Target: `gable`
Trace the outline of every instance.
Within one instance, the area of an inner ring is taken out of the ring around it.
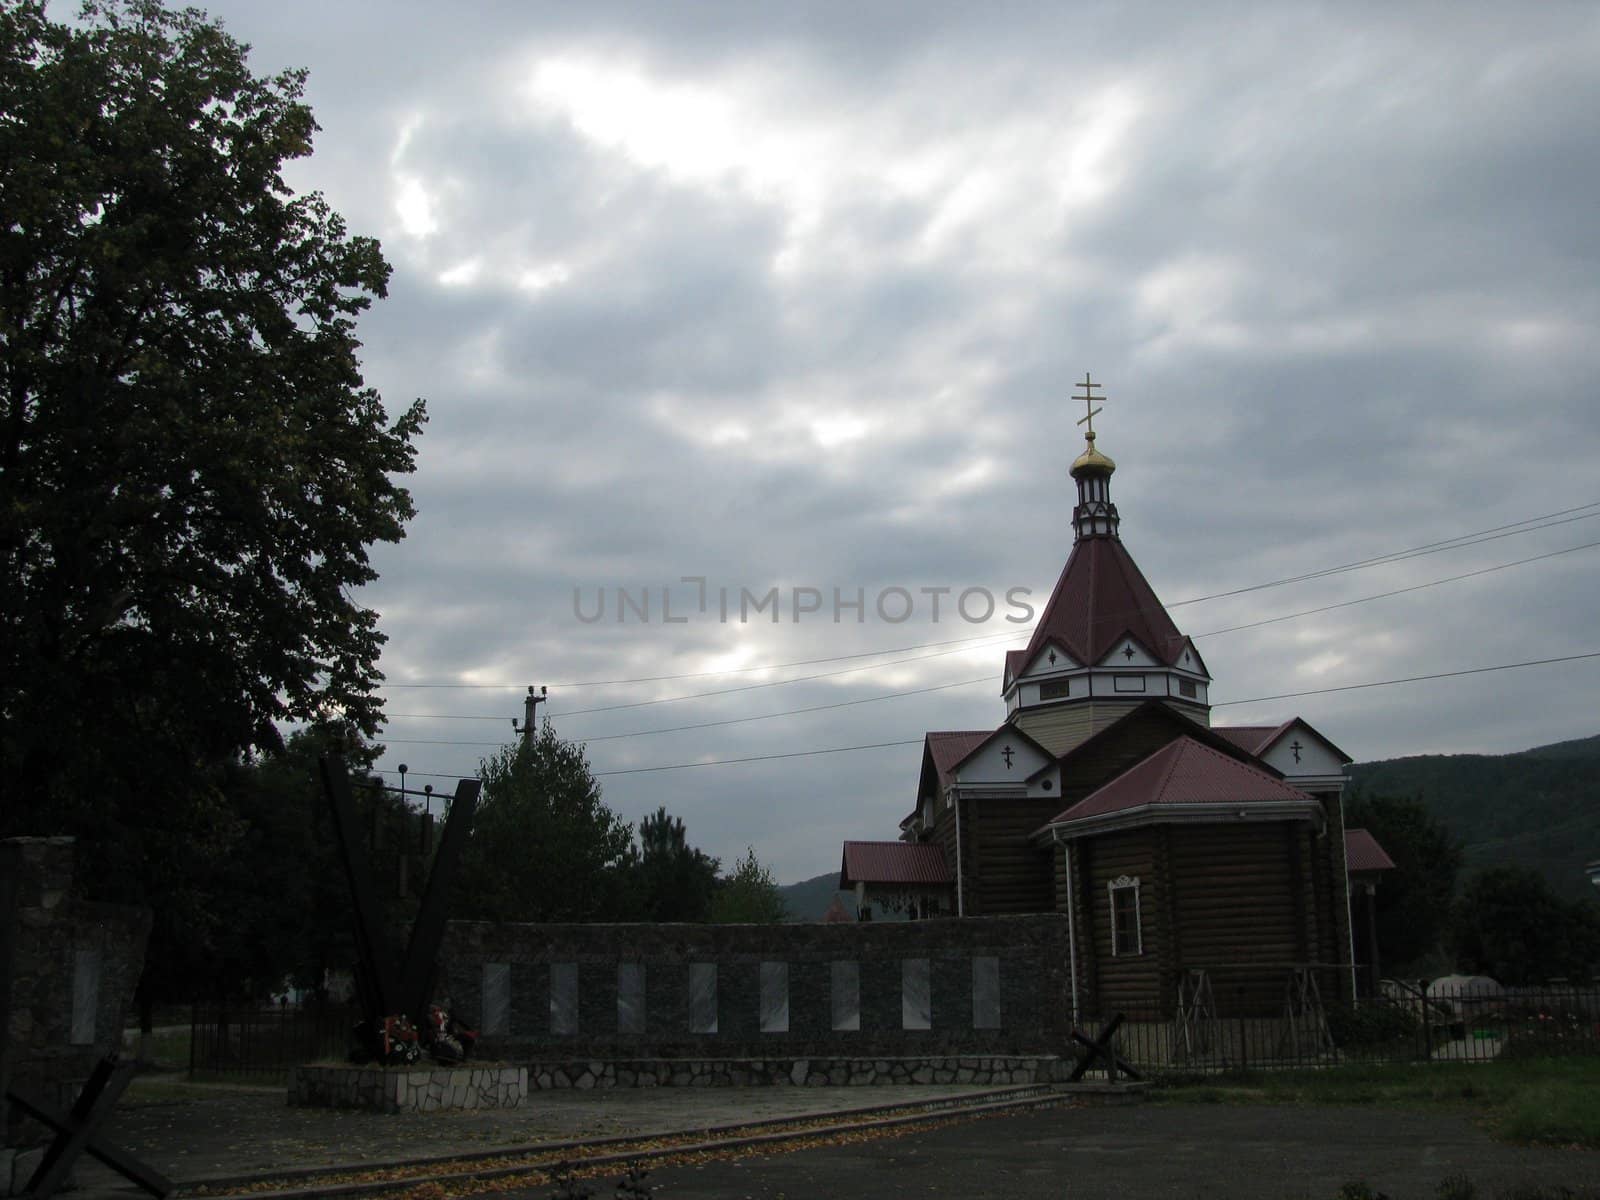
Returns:
[[[1055,674],[1077,669],[1084,665],[1075,658],[1067,647],[1053,639],[1031,652],[1023,652],[1023,667],[1014,678],[1019,679]]]
[[[1350,758],[1300,718],[1295,718],[1281,727],[1267,738],[1257,752],[1259,758],[1288,778],[1319,777],[1341,777]]]
[[[1113,640],[1110,647],[1095,665],[1108,667],[1151,668],[1165,665],[1130,633],[1125,633]]]
[[[982,744],[974,749],[953,770],[955,782],[961,786],[986,785],[1009,785],[1024,786],[1032,775],[1053,762],[1051,756],[1031,738],[1014,726],[1002,726]]]

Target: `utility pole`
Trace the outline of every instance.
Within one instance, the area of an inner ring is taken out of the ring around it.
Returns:
[[[548,689],[544,686],[529,685],[524,700],[524,716],[520,724],[517,718],[512,718],[513,729],[520,732],[526,741],[531,742],[536,733],[537,725],[536,713],[538,705],[546,701]]]

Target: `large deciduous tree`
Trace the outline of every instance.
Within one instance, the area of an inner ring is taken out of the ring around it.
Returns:
[[[386,287],[389,269],[375,240],[353,235],[319,194],[295,195],[281,177],[284,162],[309,154],[316,125],[302,98],[303,71],[257,77],[242,45],[197,11],[170,12],[155,0],[88,2],[78,23],[55,23],[36,0],[0,5],[0,549],[0,749],[8,791],[0,831],[93,833],[134,863],[161,862],[179,876],[221,763],[250,748],[276,745],[275,721],[333,717],[371,736],[379,718],[376,617],[352,592],[374,577],[368,546],[401,538],[412,502],[393,477],[411,472],[423,411],[420,401],[392,419],[360,373],[353,322]]]

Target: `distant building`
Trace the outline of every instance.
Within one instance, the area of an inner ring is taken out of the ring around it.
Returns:
[[[1203,1007],[1226,987],[1230,1004],[1281,1012],[1287,995],[1348,994],[1354,985],[1351,919],[1341,798],[1350,756],[1303,719],[1291,716],[1274,725],[1213,727],[1209,704],[1210,670],[1192,641],[1178,629],[1125,547],[1109,485],[1116,463],[1096,448],[1091,420],[1085,449],[1069,468],[1077,487],[1072,551],[1026,649],[1006,653],[1001,683],[1006,719],[996,728],[927,733],[914,810],[902,821],[899,842],[846,842],[840,883],[868,907],[887,898],[918,915],[980,916],[1059,911],[1069,916],[1073,1010],[1108,1012],[1122,1006]]]

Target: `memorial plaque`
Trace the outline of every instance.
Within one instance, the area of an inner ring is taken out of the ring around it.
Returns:
[[[972,1020],[974,1029],[997,1029],[1001,1027],[1000,1009],[999,958],[979,956],[972,959]]]
[[[689,967],[689,1032],[713,1034],[718,1032],[717,964],[713,963],[691,963]]]
[[[550,1030],[552,1035],[561,1036],[576,1035],[579,1030],[579,991],[578,965],[574,963],[551,963],[550,968]]]
[[[783,962],[761,962],[760,967],[760,1032],[788,1032],[789,1023],[788,964]]]
[[[930,963],[927,958],[902,960],[902,1028],[908,1030],[925,1030],[931,1028],[931,998]]]
[[[837,1031],[860,1031],[859,963],[852,961],[836,961],[831,963],[831,998],[832,1030]]]
[[[617,969],[617,1029],[619,1033],[642,1034],[646,1029],[646,983],[645,966],[641,963],[619,963]]]
[[[96,1014],[99,1001],[101,966],[100,951],[92,949],[79,949],[75,951],[71,1008],[70,1041],[72,1045],[93,1045],[96,1033]]]
[[[510,1026],[511,993],[511,978],[510,963],[490,963],[482,964],[480,1031],[486,1035],[504,1034],[509,1032]]]

